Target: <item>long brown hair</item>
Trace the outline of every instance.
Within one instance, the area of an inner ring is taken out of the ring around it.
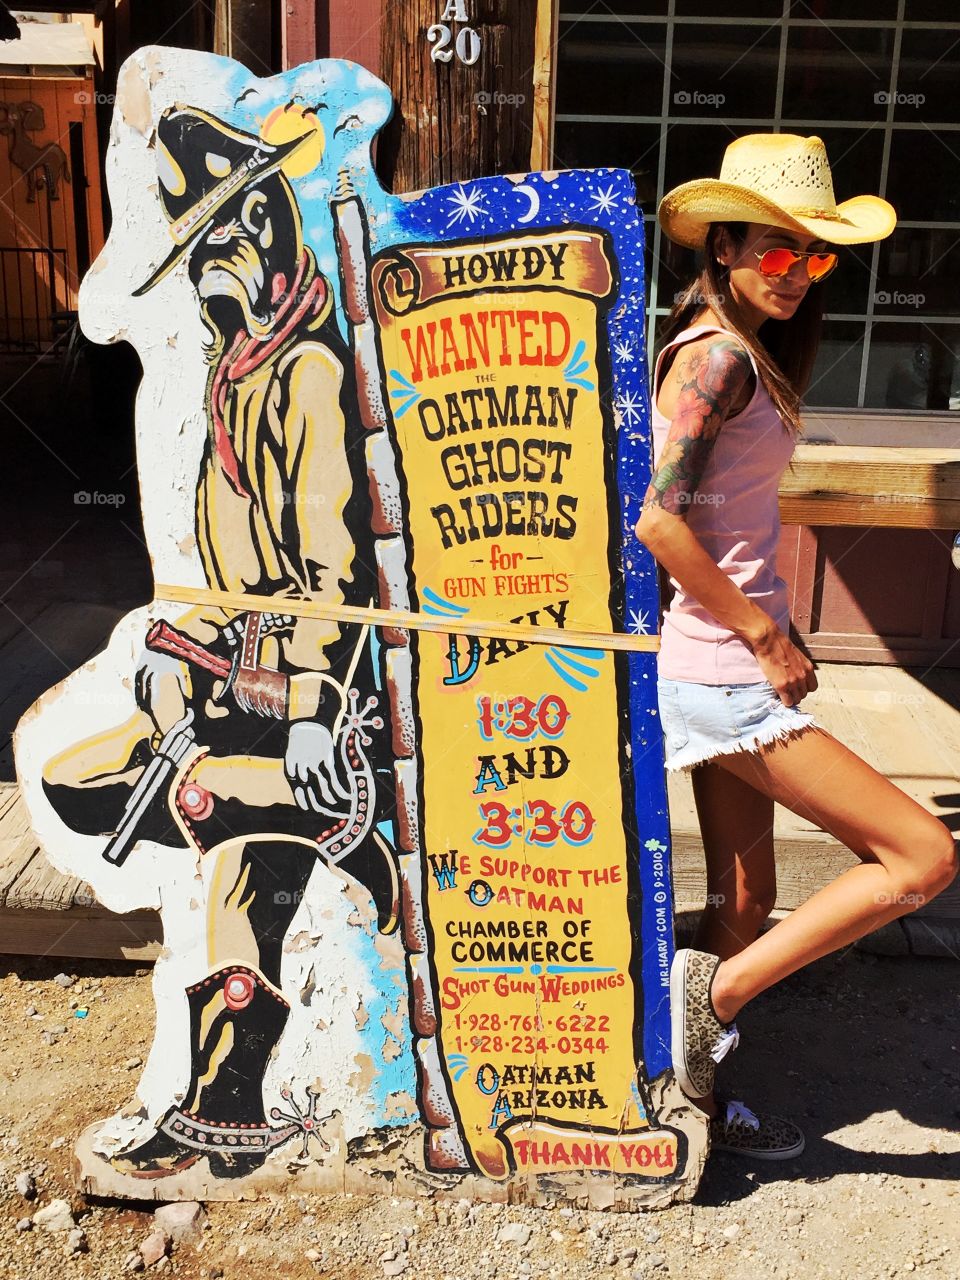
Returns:
[[[689,327],[705,307],[709,307],[725,327],[736,334],[755,360],[763,383],[786,427],[796,436],[801,430],[801,400],[809,385],[819,345],[823,310],[822,289],[810,287],[793,315],[785,321],[765,321],[756,334],[751,332],[729,287],[729,270],[716,261],[721,231],[725,229],[738,249],[745,243],[750,223],[710,223],[706,238],[703,264],[698,274],[680,294],[664,324],[661,345]]]

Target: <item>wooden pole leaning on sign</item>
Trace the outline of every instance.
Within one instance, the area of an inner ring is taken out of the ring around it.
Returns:
[[[208,604],[225,610],[275,612],[282,606],[283,612],[299,617],[361,625],[372,625],[397,631],[423,631],[442,634],[474,636],[564,647],[587,646],[602,650],[655,652],[660,648],[660,637],[656,635],[571,630],[471,618],[468,626],[463,621],[432,617],[409,609],[347,606],[304,598],[231,592],[210,588],[194,588],[157,582],[154,593],[157,600],[189,604]]]
[[[401,893],[402,930],[412,999],[410,1017],[416,1040],[414,1055],[423,1102],[428,1168],[466,1170],[470,1165],[441,1061],[436,1034],[438,1021],[430,970],[430,937],[426,917],[420,837],[419,789],[413,666],[409,629],[395,626],[381,628],[393,740]],[[370,246],[363,208],[346,175],[341,174],[332,209],[335,239],[343,283],[343,302],[355,363],[361,424],[368,433],[365,452],[372,504],[372,522],[381,607],[410,613],[410,605],[401,490],[379,376],[375,323],[368,307],[367,266]]]

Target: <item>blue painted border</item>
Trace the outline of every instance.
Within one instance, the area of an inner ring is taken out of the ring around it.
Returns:
[[[633,179],[627,170],[603,168],[525,175],[519,185],[536,193],[540,211],[529,223],[518,220],[530,210],[531,198],[510,178],[492,177],[432,189],[413,201],[398,203],[389,243],[454,240],[481,235],[496,236],[567,224],[592,225],[609,232],[619,267],[618,292],[606,315],[612,382],[605,403],[619,418],[616,465],[625,579],[625,630],[656,634],[659,603],[656,563],[633,533],[651,472],[652,455],[645,333],[645,281],[643,221],[637,210]],[[661,732],[656,691],[657,665],[655,653],[628,654],[630,739],[634,777],[634,807],[640,864],[639,942],[644,1006],[643,1051],[647,1075],[651,1079],[670,1066],[669,989],[665,982],[673,952],[673,897],[670,870],[670,839]],[[661,855],[666,872],[662,879],[655,876],[655,861]],[[475,212],[459,214],[464,206]]]

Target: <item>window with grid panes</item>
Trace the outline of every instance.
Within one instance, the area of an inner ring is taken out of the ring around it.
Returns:
[[[827,146],[838,202],[862,192],[885,196],[897,208],[899,226],[889,238],[876,245],[842,247],[840,266],[824,284],[826,316],[819,358],[807,400],[809,409],[960,414],[960,54],[960,9],[955,0],[560,0],[554,164],[558,167],[616,165],[633,171],[648,237],[648,335],[651,352],[677,292],[694,273],[694,254],[667,241],[656,224],[656,207],[665,190],[696,177],[716,176],[727,143],[742,134],[767,130],[820,135]]]

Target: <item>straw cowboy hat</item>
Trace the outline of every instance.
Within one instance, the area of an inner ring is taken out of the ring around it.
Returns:
[[[896,212],[888,202],[876,196],[859,195],[837,206],[825,146],[820,138],[785,134],[751,134],[735,140],[726,148],[719,179],[699,179],[682,184],[664,196],[657,211],[660,223],[669,239],[696,250],[703,247],[710,222],[746,222],[763,224],[812,235],[832,244],[858,244],[884,239],[895,228]]]

